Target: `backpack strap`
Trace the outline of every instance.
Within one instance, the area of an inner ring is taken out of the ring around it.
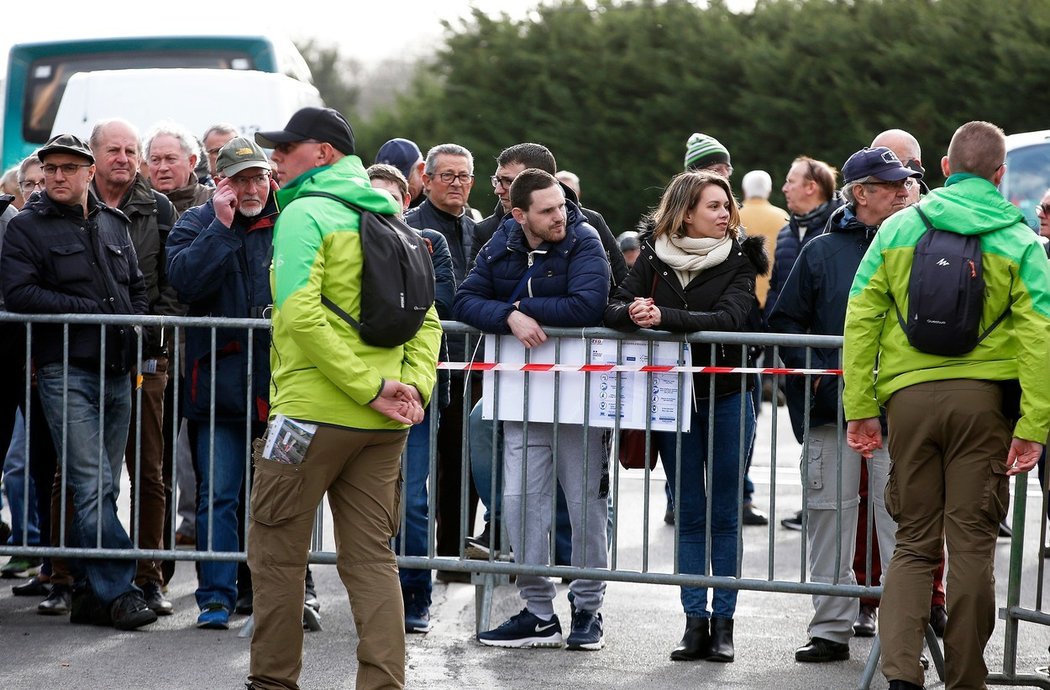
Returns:
[[[360,331],[361,325],[359,321],[355,319],[347,312],[341,308],[325,295],[321,294],[320,300],[322,304],[352,327],[355,331]],[[349,208],[363,214],[366,210],[355,205],[336,195],[325,192],[318,191],[314,192],[308,192],[297,195],[292,201],[305,197],[318,197],[327,198],[336,201]]]
[[[925,213],[920,208],[919,203],[912,206],[916,211],[926,228],[927,233],[928,232],[936,229],[929,220]],[[901,313],[897,300],[894,300],[894,306],[898,322],[903,332],[907,333],[907,325],[906,321]]]

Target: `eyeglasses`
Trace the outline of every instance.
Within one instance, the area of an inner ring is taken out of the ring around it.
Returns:
[[[501,186],[508,191],[515,178],[509,177],[500,177],[493,174],[490,179],[493,188],[497,188]]]
[[[461,173],[457,174],[450,171],[445,171],[432,176],[444,183],[444,184],[449,185],[456,181],[465,186],[473,181],[474,175],[466,173]]]
[[[43,180],[36,181],[30,180],[25,180],[19,184],[19,186],[24,195],[31,193],[37,189],[44,189],[45,185]]]
[[[87,168],[92,166],[92,163],[80,164],[70,163],[60,164],[61,165],[49,164],[45,164],[40,167],[45,175],[46,176],[54,176],[59,169],[66,176],[74,175],[80,168]]]
[[[1041,217],[1045,218],[1050,216],[1050,204],[1041,204],[1036,207],[1036,214]]]
[[[231,184],[242,189],[249,187],[260,187],[268,184],[270,177],[268,173],[261,174],[248,177],[230,177],[228,178]]]
[[[306,139],[293,142],[279,143],[274,146],[274,151],[283,155],[286,155],[297,148],[301,144],[311,143],[315,144],[322,143],[311,139]]]

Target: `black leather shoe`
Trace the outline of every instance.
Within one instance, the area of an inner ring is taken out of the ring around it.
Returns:
[[[15,596],[47,596],[51,590],[50,581],[45,581],[41,580],[40,576],[36,575],[23,584],[11,586],[12,591]]]
[[[889,683],[889,690],[925,690],[923,686],[918,685],[902,680],[891,680]]]
[[[875,606],[861,604],[858,615],[853,627],[855,636],[863,638],[875,637],[877,629],[877,610]]]
[[[944,606],[937,605],[931,607],[930,612],[929,624],[933,629],[937,637],[943,638],[948,619],[948,615]]]
[[[768,525],[768,517],[756,508],[750,503],[743,505],[742,514],[742,520],[744,525],[751,526],[761,526]]]
[[[670,660],[685,661],[698,660],[704,658],[708,653],[710,644],[709,627],[709,618],[687,617],[685,633],[678,645],[670,654]]]
[[[705,656],[705,660],[709,661],[727,663],[732,662],[735,656],[733,638],[734,619],[712,617],[711,620],[709,653]]]
[[[78,589],[72,595],[70,610],[70,622],[76,624],[88,624],[102,626],[109,626],[112,622],[108,608],[104,607],[89,588]]]
[[[1004,522],[999,523],[998,532],[998,537],[1003,538],[1012,538],[1013,533],[1011,528]]]
[[[159,583],[153,582],[147,582],[142,585],[142,596],[148,608],[159,616],[173,615],[173,606],[171,602],[165,598],[161,590]]]
[[[819,637],[812,637],[806,645],[796,650],[794,659],[798,662],[820,663],[849,660],[850,656],[848,643],[838,643]]]
[[[320,611],[321,606],[316,593],[316,589],[311,570],[308,566],[305,581],[305,590],[304,605],[313,609],[315,613]]]
[[[150,609],[142,596],[134,589],[121,595],[110,605],[109,612],[113,627],[122,630],[132,630],[157,621],[157,615]]]
[[[70,613],[72,601],[72,590],[68,585],[58,584],[53,584],[48,595],[37,607],[37,613],[44,615],[65,615]]]
[[[235,605],[235,613],[243,615],[252,615],[253,611],[253,591],[249,589],[239,593]]]

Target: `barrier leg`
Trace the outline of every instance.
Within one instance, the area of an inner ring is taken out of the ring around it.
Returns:
[[[925,634],[927,646],[929,650],[932,662],[940,680],[944,681],[944,662],[943,653],[936,635],[932,627],[928,625]]]
[[[858,685],[858,690],[868,690],[878,668],[878,664],[881,656],[881,644],[879,636],[877,634],[873,639],[873,643],[870,652]]]

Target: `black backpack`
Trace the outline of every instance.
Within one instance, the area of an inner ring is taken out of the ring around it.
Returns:
[[[1009,314],[1009,307],[982,333],[980,326],[985,294],[980,237],[973,235],[965,235],[935,228],[918,204],[914,208],[927,228],[914,249],[908,292],[908,316],[906,321],[897,307],[897,318],[912,347],[924,352],[944,356],[959,356],[972,351]]]
[[[435,278],[429,247],[420,234],[395,216],[378,214],[356,206],[337,196],[321,192],[299,194],[295,199],[311,196],[325,197],[339,202],[360,213],[360,239],[363,255],[360,317],[355,319],[326,296],[321,296],[322,303],[359,332],[364,342],[377,347],[399,347],[412,339],[418,331],[435,299]]]

